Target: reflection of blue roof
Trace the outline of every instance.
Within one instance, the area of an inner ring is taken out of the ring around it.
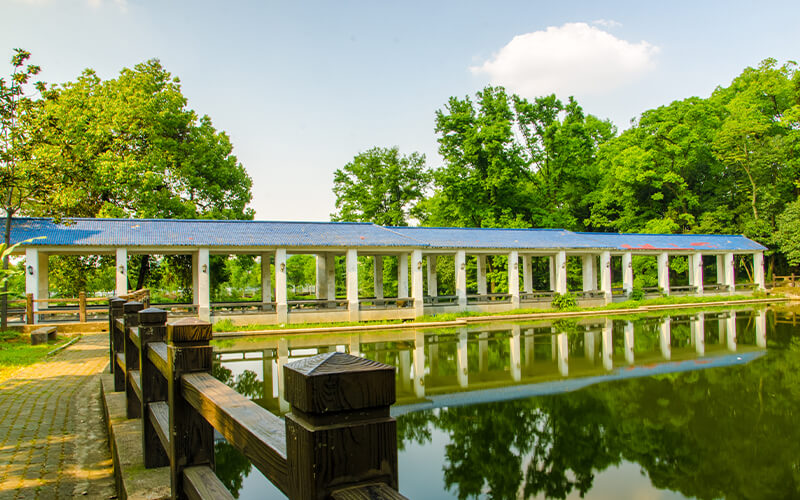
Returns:
[[[312,248],[316,247],[359,248],[486,249],[549,250],[560,249],[652,250],[703,251],[762,251],[766,247],[739,235],[657,235],[602,233],[579,233],[558,229],[444,228],[414,227],[384,227],[369,223],[244,221],[218,220],[134,219],[67,219],[59,225],[46,218],[14,218],[12,225],[11,241],[16,242],[44,236],[27,244],[33,246],[137,247],[223,247],[236,248],[261,247]]]
[[[576,233],[577,235],[588,236],[603,246],[612,246],[617,249],[624,250],[632,249],[641,250],[692,250],[696,251],[711,250],[750,250],[754,251],[767,250],[765,247],[741,235],[673,234],[598,233]]]

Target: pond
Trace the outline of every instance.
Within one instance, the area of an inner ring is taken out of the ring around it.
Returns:
[[[391,408],[398,424],[400,492],[412,499],[495,498],[800,498],[800,323],[792,316],[765,309],[736,309],[613,318],[593,317],[545,322],[471,324],[461,328],[364,332],[357,334],[216,341],[214,375],[276,414],[288,412],[288,405],[279,396],[282,385],[281,368],[286,361],[328,351],[348,352],[397,366],[397,403]],[[284,497],[245,459],[221,438],[216,443],[218,476],[240,499]]]

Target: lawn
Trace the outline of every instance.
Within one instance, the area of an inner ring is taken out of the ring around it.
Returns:
[[[25,367],[45,359],[48,353],[69,340],[69,337],[58,337],[57,340],[34,346],[30,345],[30,335],[24,333],[12,331],[2,331],[0,334],[0,383],[11,377],[17,371]]]

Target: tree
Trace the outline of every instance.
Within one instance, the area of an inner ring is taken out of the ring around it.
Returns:
[[[418,216],[418,204],[424,199],[426,190],[430,182],[430,176],[425,166],[425,156],[416,152],[406,155],[401,155],[397,147],[387,148],[376,147],[358,154],[342,168],[335,171],[333,192],[336,196],[336,212],[331,215],[332,220],[342,221],[372,222],[380,225],[399,226],[407,226],[409,218]]]
[[[789,204],[781,215],[777,218],[777,233],[776,238],[778,242],[780,251],[784,254],[789,264],[793,266],[800,266],[800,198],[796,201]]]

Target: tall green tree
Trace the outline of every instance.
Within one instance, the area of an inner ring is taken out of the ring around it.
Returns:
[[[376,147],[358,154],[342,168],[335,171],[333,192],[336,196],[336,212],[331,215],[332,220],[339,221],[372,222],[382,225],[397,226],[407,226],[409,218],[418,216],[418,204],[424,199],[426,190],[430,182],[430,175],[425,166],[425,156],[416,152],[406,155],[401,155],[397,147],[387,148]]]

